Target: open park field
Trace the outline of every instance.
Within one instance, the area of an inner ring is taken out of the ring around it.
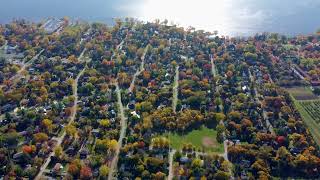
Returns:
[[[223,144],[218,143],[216,139],[217,133],[216,131],[212,129],[208,129],[207,127],[202,127],[202,128],[198,130],[194,130],[191,132],[185,135],[171,134],[168,135],[171,146],[176,149],[181,149],[183,146],[183,144],[190,143],[196,147],[196,149],[204,150],[208,152],[224,153],[224,149]]]

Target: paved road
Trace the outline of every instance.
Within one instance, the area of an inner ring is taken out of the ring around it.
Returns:
[[[215,67],[213,55],[210,54],[210,58],[212,69],[211,69],[213,77],[216,77],[217,75]]]
[[[21,76],[21,73],[29,66],[34,62],[34,60],[38,59],[38,58],[44,51],[44,49],[42,50],[30,60],[28,62],[24,63],[24,64],[21,69],[17,72],[17,74],[9,79],[10,80],[16,79],[18,76]]]
[[[176,109],[178,98],[178,94],[179,78],[179,66],[177,66],[175,70],[175,75],[173,89],[173,100],[172,104],[173,112],[176,113]],[[176,151],[175,149],[172,149],[169,154],[169,171],[168,180],[172,180],[173,176],[173,157]],[[169,41],[171,45],[171,38]]]
[[[118,142],[118,147],[117,145],[116,153],[113,159],[109,168],[110,170],[109,169],[108,179],[115,179],[114,174],[116,170],[119,157],[120,149],[122,147],[122,143],[127,127],[127,120],[125,116],[124,110],[121,97],[121,92],[118,84],[116,81],[115,86],[116,84],[117,102],[119,107],[119,111],[121,120],[121,127],[120,134]],[[112,60],[116,53],[116,51],[122,50],[123,45],[127,36],[122,40],[120,44],[116,46],[116,50],[111,57]]]
[[[266,123],[266,127],[268,128],[271,133],[271,134],[275,135],[275,133],[273,127],[270,122],[267,116],[267,114],[265,110],[263,109],[262,108],[263,114],[263,119],[264,119]],[[257,90],[256,86],[254,86],[255,98],[256,101],[260,104],[262,104],[259,98],[258,97],[259,94]],[[249,68],[248,72],[249,70],[249,77],[251,82],[254,82],[255,81]]]
[[[22,73],[26,70],[26,68],[30,66],[44,51],[45,50],[42,50],[30,60],[28,62],[24,62],[22,67],[21,68],[15,75],[8,79],[9,81],[13,81],[12,83],[13,85],[17,83],[18,79],[19,81],[23,75]],[[5,85],[0,85],[0,89],[1,88]]]
[[[116,177],[114,177],[114,175],[117,169],[117,165],[119,158],[120,148],[122,147],[123,139],[125,136],[127,128],[127,117],[125,116],[124,109],[121,97],[121,92],[118,84],[116,81],[115,86],[116,84],[117,102],[119,107],[119,111],[121,120],[121,124],[120,136],[118,141],[118,145],[116,151],[116,153],[111,163],[111,164],[108,176],[108,180],[116,179]],[[140,67],[134,75],[134,76],[131,83],[129,88],[129,92],[132,92],[134,86],[135,80],[138,75],[143,72],[144,68],[144,63],[145,57],[148,49],[148,45],[145,49],[143,56],[141,58],[142,61]],[[117,46],[117,50],[121,50],[124,42],[124,40]]]
[[[228,156],[228,143],[227,145],[228,140],[227,140],[225,132],[223,132],[223,137],[224,141],[223,143],[224,147],[224,151],[223,156],[226,161],[229,161]],[[213,55],[210,55],[210,58],[212,69],[211,68],[212,72],[213,78],[217,76],[217,73],[216,68],[214,63],[214,59]],[[231,168],[229,168],[229,172],[231,176],[230,179],[234,180],[234,176],[233,176]],[[223,125],[224,125],[224,123],[222,119],[219,123]],[[223,106],[222,105],[220,106],[221,110],[223,110]],[[217,91],[217,86],[215,86],[215,91]]]
[[[69,125],[73,123],[76,117],[77,112],[78,100],[78,92],[77,94],[78,88],[78,82],[80,78],[86,70],[87,66],[85,66],[79,73],[76,78],[73,84],[73,96],[75,97],[74,102],[72,109],[72,110],[68,124]],[[35,179],[36,180],[38,180],[43,179],[42,175],[51,161],[51,157],[55,156],[54,155],[54,152],[51,152],[50,154],[43,165],[42,165],[38,174]],[[62,142],[66,135],[66,134],[65,130],[62,135],[59,137],[55,137],[51,139],[58,141],[57,142],[54,148],[59,146],[63,143]],[[78,58],[80,59],[83,57],[81,56]],[[81,53],[82,55],[84,54],[82,53]]]
[[[172,149],[169,154],[169,171],[168,180],[172,180],[173,176],[173,157],[176,152],[176,150],[174,149]]]
[[[305,78],[297,71],[295,67],[290,68],[294,71],[294,72],[301,80],[305,80]]]
[[[174,82],[173,87],[173,99],[172,104],[173,112],[176,113],[176,109],[178,98],[178,94],[179,78],[179,66],[177,66],[175,72]]]
[[[111,57],[111,60],[113,60],[114,56],[115,58],[116,52],[117,51],[122,50],[122,48],[126,38],[125,39],[121,41],[119,45],[116,46],[116,49],[113,53]]]
[[[86,66],[77,76],[74,82],[73,87],[73,96],[75,97],[74,102],[74,104],[72,108],[72,112],[70,116],[70,119],[68,125],[72,124],[74,121],[76,117],[77,112],[78,98],[77,90],[78,86],[78,81],[79,79],[83,74],[86,69]],[[45,163],[41,166],[40,171],[35,179],[37,179],[35,180],[41,179],[43,172],[45,171],[51,160],[51,156],[52,158],[54,156],[54,152],[51,152]],[[60,146],[62,143],[62,142],[66,135],[66,134],[65,130],[61,136],[56,138],[52,138],[52,139],[57,141],[56,145],[54,146],[56,147]]]
[[[122,147],[123,139],[125,136],[127,128],[127,119],[125,115],[123,104],[121,98],[121,91],[117,82],[114,84],[116,85],[117,101],[119,108],[119,112],[121,120],[121,127],[120,134],[117,147],[116,152],[111,164],[108,176],[108,180],[116,179],[114,176],[114,174],[117,168],[118,159],[119,159],[120,148]]]
[[[108,180],[116,179],[114,176],[115,171],[116,172],[118,160],[119,158],[120,148],[122,147],[123,139],[125,136],[127,128],[127,117],[125,116],[124,109],[121,97],[121,91],[117,82],[114,84],[116,85],[117,101],[119,107],[119,111],[121,120],[121,125],[120,136],[118,142],[118,144],[115,155],[111,163],[111,164],[108,176]],[[129,92],[132,92],[134,85],[136,77],[144,70],[144,63],[145,55],[147,51],[146,50],[144,54],[142,57],[142,62],[139,69],[135,74],[133,79],[129,88]],[[121,48],[121,46],[118,46],[118,48]]]
[[[124,43],[127,38],[129,33],[127,33],[126,37],[121,41],[119,45],[116,46],[116,51],[120,51],[118,50],[122,51],[122,48]],[[116,54],[115,50],[111,57],[111,60],[113,60],[113,59]],[[132,29],[133,30],[135,30],[136,25],[135,23]]]
[[[5,44],[4,45],[0,47],[0,50],[5,50],[7,46],[8,42],[9,41],[5,40]]]
[[[135,74],[134,75],[131,83],[129,88],[129,92],[132,92],[134,87],[135,81],[138,75],[139,76],[144,70],[145,57],[148,50],[148,46],[144,48],[146,49],[145,50],[141,58],[141,64],[139,68]]]

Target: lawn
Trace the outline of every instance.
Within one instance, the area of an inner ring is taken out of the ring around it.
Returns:
[[[209,129],[206,127],[202,127],[202,128],[198,130],[194,130],[186,135],[170,134],[167,135],[169,139],[171,146],[176,149],[181,149],[184,143],[189,143],[193,144],[196,148],[197,149],[203,149],[208,152],[224,153],[224,149],[223,144],[218,143],[216,140],[217,132],[213,129]]]
[[[312,101],[299,101],[295,99],[292,97],[295,106],[299,112],[303,120],[307,126],[311,133],[315,141],[318,145],[320,148],[320,122],[319,124],[320,118],[319,112],[320,110],[320,100]]]

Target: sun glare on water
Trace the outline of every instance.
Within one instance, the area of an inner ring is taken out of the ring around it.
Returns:
[[[163,20],[166,19],[177,24],[182,26],[187,27],[191,25],[198,29],[204,29],[211,32],[215,30],[219,30],[219,34],[229,34],[228,29],[230,29],[231,23],[230,25],[231,20],[228,14],[228,10],[231,5],[227,2],[231,0],[197,0],[196,2],[193,0],[147,0],[142,3],[140,8],[137,13],[137,17],[143,20],[147,21],[151,21],[157,19]]]

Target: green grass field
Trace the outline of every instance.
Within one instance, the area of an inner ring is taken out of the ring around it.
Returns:
[[[295,99],[300,101],[301,100],[315,100],[319,99],[318,96],[315,95],[310,88],[311,87],[295,87],[291,88],[288,88],[286,89]]]
[[[320,117],[319,113],[320,109],[319,107],[320,103],[320,100],[308,101],[299,101],[292,97],[295,106],[299,112],[303,120],[307,126],[311,133],[315,141],[318,145],[320,148],[320,125],[319,121]]]
[[[218,143],[216,140],[217,133],[216,131],[212,129],[208,129],[207,127],[202,127],[202,128],[198,130],[194,130],[191,132],[185,135],[171,134],[167,134],[168,137],[170,142],[171,146],[176,149],[181,149],[184,143],[189,143],[193,144],[196,148],[197,149],[203,149],[207,152],[223,153],[224,149],[223,144]]]

